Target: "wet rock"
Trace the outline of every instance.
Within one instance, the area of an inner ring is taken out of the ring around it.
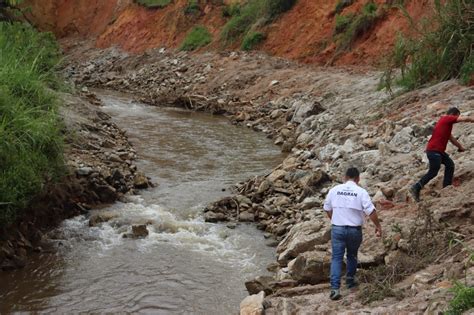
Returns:
[[[148,236],[149,234],[149,232],[146,226],[147,225],[136,225],[132,226],[132,237],[135,238],[144,238]]]
[[[140,173],[136,173],[134,177],[134,181],[133,183],[135,188],[140,189],[144,189],[150,187],[150,184],[148,179],[144,174]]]
[[[330,227],[320,222],[307,221],[305,222],[299,223],[293,226],[287,235],[277,247],[278,259],[280,265],[284,266],[291,260],[295,258],[300,254],[313,249],[315,245],[326,244],[330,239]]]
[[[119,216],[115,213],[111,212],[99,212],[92,214],[89,219],[89,225],[90,227],[94,227],[100,224],[101,223],[107,222],[113,219],[118,217]]]
[[[326,252],[316,251],[310,251],[299,255],[294,259],[288,263],[288,267],[289,273],[293,279],[297,280],[300,283],[313,284],[317,284],[328,280],[330,268],[331,255]]]
[[[269,276],[259,276],[254,279],[246,282],[245,281],[245,286],[249,294],[256,294],[262,291],[263,291],[267,294],[271,294],[273,291],[270,284],[274,279],[273,277]]]
[[[228,219],[226,215],[222,213],[218,212],[218,213],[211,211],[209,211],[204,214],[204,218],[206,222],[215,223],[222,221],[227,221]]]
[[[252,295],[245,298],[240,304],[240,315],[263,315],[264,313],[264,308],[263,304],[265,296],[265,294],[263,291],[256,294]]]
[[[247,212],[241,212],[239,215],[239,221],[244,222],[253,222],[255,219],[255,217],[253,213]]]
[[[118,197],[117,192],[115,188],[109,185],[98,185],[95,189],[95,191],[99,198],[101,202],[106,203],[111,203],[117,200]]]

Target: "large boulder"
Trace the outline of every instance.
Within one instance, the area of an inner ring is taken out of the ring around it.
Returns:
[[[262,290],[260,293],[249,296],[244,299],[240,304],[240,315],[263,315],[264,313],[264,308],[263,303],[265,296],[265,294]]]
[[[390,144],[392,150],[396,152],[404,153],[408,153],[412,150],[413,146],[411,142],[412,142],[413,134],[413,129],[410,127],[406,127],[402,129],[392,138],[392,139],[389,144]]]
[[[313,250],[316,245],[321,245],[327,243],[330,239],[330,227],[329,223],[310,221],[299,223],[293,226],[286,236],[280,243],[277,248],[278,257],[278,261],[281,266],[285,266],[291,260],[295,258],[302,253]]]
[[[293,279],[300,283],[313,284],[317,284],[328,280],[330,268],[331,255],[326,252],[320,251],[310,251],[299,255],[293,260],[289,262],[288,267],[289,273]]]

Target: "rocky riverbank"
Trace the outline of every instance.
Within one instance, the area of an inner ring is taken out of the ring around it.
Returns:
[[[60,182],[48,184],[41,195],[37,196],[25,213],[15,224],[0,229],[0,269],[9,270],[25,266],[28,261],[28,255],[33,252],[42,252],[48,246],[44,241],[44,233],[57,226],[63,220],[81,214],[86,214],[90,209],[115,202],[127,193],[132,193],[136,189],[149,187],[150,183],[147,177],[140,173],[134,163],[136,153],[128,141],[126,134],[113,123],[110,116],[100,110],[100,101],[89,93],[80,93],[80,95],[64,94],[59,95],[62,100],[61,113],[64,123],[67,148],[65,154],[67,174]]]
[[[251,314],[252,309],[270,314],[301,313],[349,312],[353,311],[430,313],[445,310],[451,295],[448,289],[455,279],[465,278],[470,286],[474,283],[472,262],[469,258],[469,248],[473,249],[474,165],[467,152],[459,153],[449,148],[457,167],[453,186],[441,190],[440,176],[423,191],[423,203],[417,204],[410,199],[408,188],[426,169],[424,147],[436,120],[449,106],[456,106],[465,114],[472,114],[474,107],[474,90],[449,81],[392,98],[387,93],[378,90],[379,72],[304,66],[280,59],[257,54],[231,53],[192,55],[157,49],[141,55],[130,55],[114,49],[102,50],[75,48],[65,72],[72,82],[81,86],[102,87],[131,93],[143,102],[161,106],[177,106],[229,116],[232,122],[263,132],[289,154],[285,161],[269,173],[236,185],[234,196],[216,202],[204,209],[206,221],[255,222],[277,246],[277,262],[267,267],[275,275],[271,277],[260,277],[245,284],[252,296],[241,304],[243,314]],[[363,285],[358,293],[345,292],[343,302],[328,302],[327,285],[330,254],[329,232],[330,225],[322,209],[322,203],[329,188],[341,181],[344,170],[352,164],[362,171],[361,185],[368,190],[377,206],[385,234],[383,240],[375,238],[370,223],[364,229],[364,241],[360,254],[360,268],[379,268],[368,272],[361,271]],[[474,146],[474,130],[472,125],[458,124],[453,132],[468,149]]]

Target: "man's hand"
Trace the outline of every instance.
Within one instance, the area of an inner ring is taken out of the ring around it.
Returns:
[[[375,235],[378,237],[382,237],[382,228],[379,224],[377,227],[376,225],[375,231]]]

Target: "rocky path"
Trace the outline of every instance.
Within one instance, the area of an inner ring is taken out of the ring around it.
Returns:
[[[246,284],[250,294],[256,294],[242,304],[242,312],[253,308],[264,309],[269,314],[319,313],[367,310],[374,313],[400,311],[420,313],[444,310],[450,295],[447,289],[453,280],[466,275],[472,285],[473,268],[465,248],[459,245],[448,247],[448,239],[458,239],[473,249],[474,167],[470,152],[458,153],[449,148],[457,167],[454,186],[440,189],[440,176],[423,191],[423,203],[417,205],[409,198],[408,187],[426,171],[424,148],[435,121],[450,106],[456,106],[466,115],[474,112],[474,90],[451,81],[391,98],[378,88],[379,72],[315,68],[257,54],[230,53],[191,55],[158,49],[142,55],[131,56],[113,49],[102,51],[81,49],[73,53],[65,72],[70,80],[80,86],[104,87],[132,93],[141,100],[153,105],[176,106],[228,115],[231,121],[265,133],[290,154],[281,165],[267,174],[236,185],[234,196],[220,200],[204,209],[207,221],[255,222],[277,246],[277,262],[267,267],[275,274],[271,277],[260,277]],[[376,272],[374,277],[366,276],[366,285],[357,293],[347,295],[341,303],[327,303],[327,282],[330,253],[329,234],[330,228],[321,206],[328,189],[341,180],[343,172],[348,166],[358,166],[362,172],[362,186],[367,188],[377,206],[385,233],[383,241],[374,237],[370,223],[364,229],[364,241],[360,255],[361,268],[380,267],[385,274],[391,270],[398,275],[383,301],[383,296],[374,297],[370,285],[379,282]],[[453,132],[468,149],[474,147],[474,129],[472,125],[458,124]],[[409,262],[402,267],[399,262]]]

